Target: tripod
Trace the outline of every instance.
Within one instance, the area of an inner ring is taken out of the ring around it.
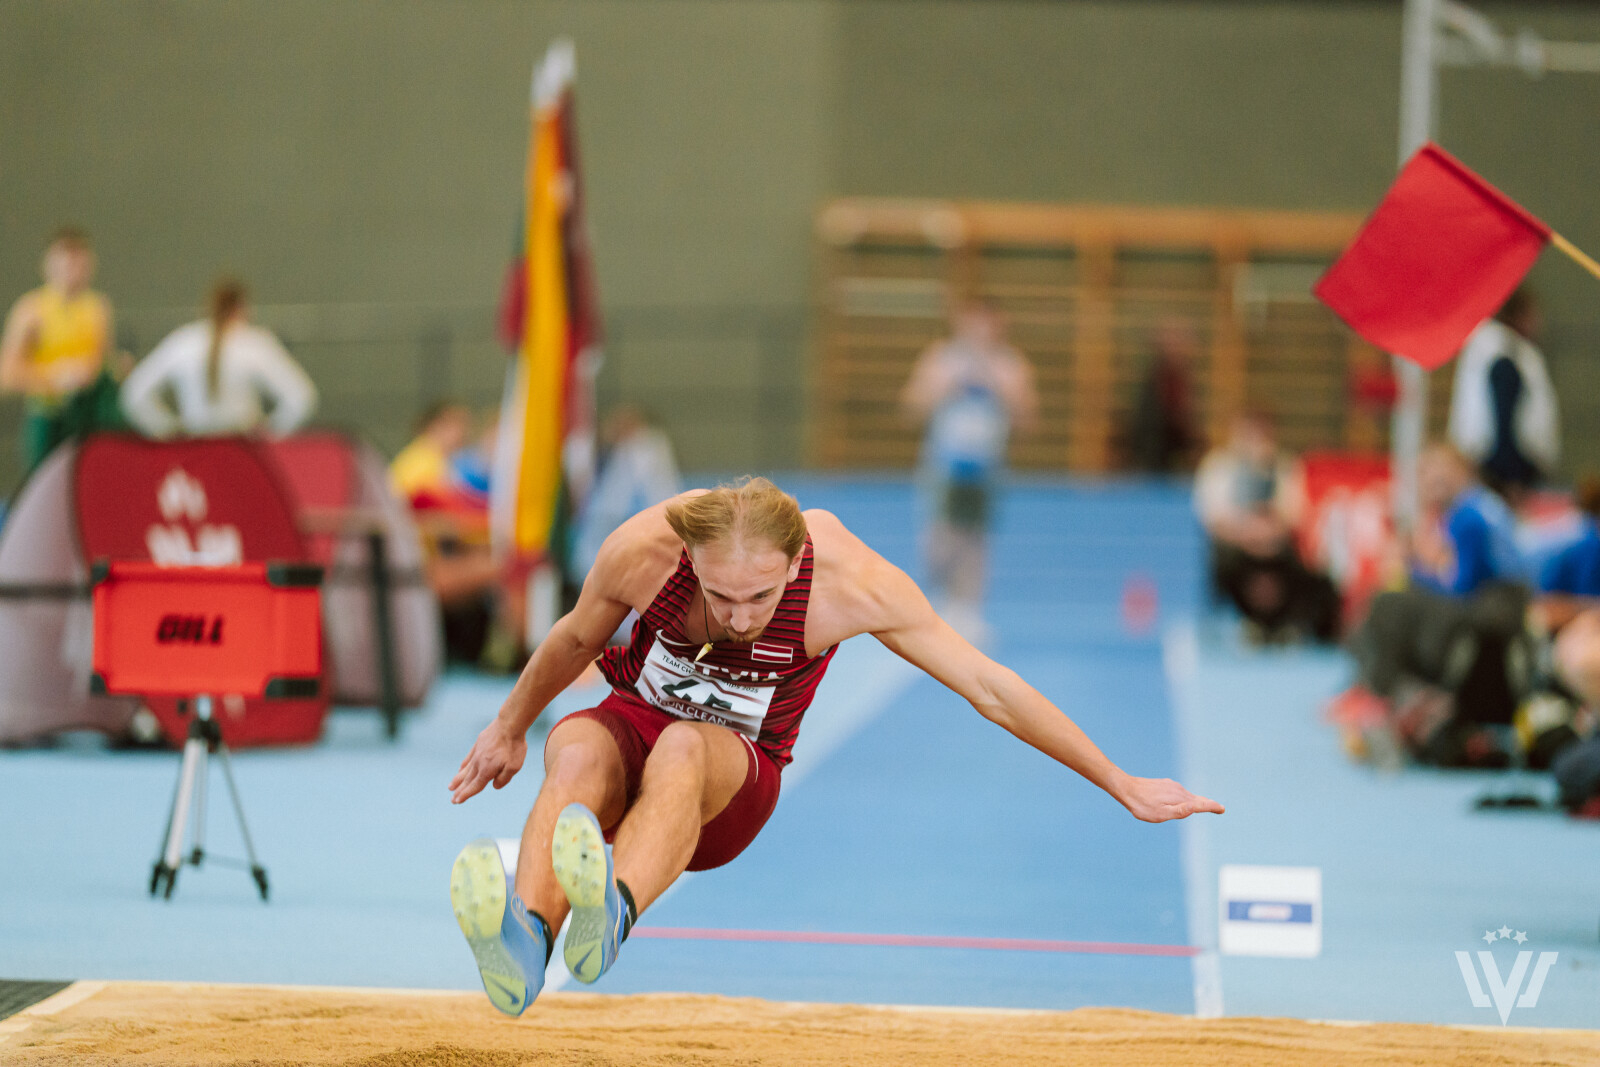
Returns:
[[[163,851],[153,867],[149,892],[153,896],[160,890],[164,899],[171,899],[179,870],[184,863],[199,867],[205,857],[204,844],[209,755],[218,754],[248,857],[248,869],[264,902],[268,897],[267,872],[259,863],[255,854],[232,772],[229,750],[212,715],[213,700],[209,695],[194,698],[195,715],[190,724],[183,749],[181,768],[165,834]],[[183,856],[183,840],[192,806],[194,816],[192,850]]]

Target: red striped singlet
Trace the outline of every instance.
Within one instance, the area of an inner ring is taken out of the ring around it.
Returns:
[[[688,640],[683,621],[699,584],[686,551],[681,554],[677,568],[636,623],[629,645],[609,648],[599,661],[600,669],[617,694],[667,712],[678,718],[711,722],[735,730],[758,744],[781,768],[789,762],[802,718],[838,646],[808,659],[804,637],[807,607],[812,583],[813,549],[808,537],[797,578],[786,586],[778,607],[761,636],[754,642],[719,641],[697,664],[694,660],[702,644]]]

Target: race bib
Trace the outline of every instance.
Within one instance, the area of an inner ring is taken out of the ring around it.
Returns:
[[[707,722],[727,727],[753,740],[758,738],[776,687],[744,685],[699,672],[694,663],[667,650],[658,634],[636,682],[636,691],[648,703],[679,718]]]

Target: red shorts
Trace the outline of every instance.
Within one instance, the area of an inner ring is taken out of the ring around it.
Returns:
[[[750,845],[775,809],[780,790],[780,769],[772,758],[742,735],[738,735],[745,745],[749,763],[744,783],[722,811],[702,827],[697,848],[688,865],[690,871],[706,870],[726,865]],[[591,719],[605,726],[615,741],[623,762],[626,781],[626,806],[630,809],[637,799],[646,759],[665,728],[679,719],[659,709],[611,693],[599,706],[571,713],[556,724],[577,718]],[[614,828],[606,828],[606,840],[611,842]]]

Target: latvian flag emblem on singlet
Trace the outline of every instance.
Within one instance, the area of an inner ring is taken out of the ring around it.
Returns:
[[[792,663],[793,653],[792,649],[774,645],[757,642],[752,644],[751,651],[752,660],[774,663]]]

